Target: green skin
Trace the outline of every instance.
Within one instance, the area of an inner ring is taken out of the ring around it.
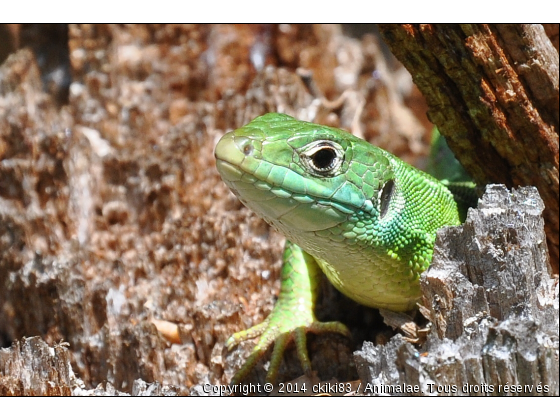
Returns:
[[[275,345],[267,377],[267,382],[275,382],[284,350],[291,339],[295,339],[297,352],[306,375],[312,372],[306,346],[306,333],[337,332],[349,336],[347,328],[339,322],[322,323],[315,319],[314,309],[321,270],[337,289],[360,304],[395,311],[413,310],[421,296],[419,277],[431,261],[436,232],[440,227],[460,224],[456,203],[447,187],[431,176],[409,165],[387,152],[342,130],[300,121],[286,115],[272,113],[257,118],[245,126],[223,136],[215,148],[217,168],[223,180],[244,204],[285,235],[287,240],[283,258],[282,283],[279,299],[272,312],[263,323],[234,335],[225,342],[229,350],[246,339],[260,337],[251,355],[231,383],[239,383],[248,374],[273,341]]]

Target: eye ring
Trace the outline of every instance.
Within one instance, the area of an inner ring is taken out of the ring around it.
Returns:
[[[310,145],[302,154],[303,159],[310,170],[315,174],[325,176],[333,176],[341,166],[344,158],[344,153],[340,146],[337,143],[321,140]]]

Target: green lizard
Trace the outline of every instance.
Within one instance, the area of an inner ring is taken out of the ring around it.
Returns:
[[[421,296],[419,277],[431,261],[436,232],[440,227],[460,224],[457,206],[452,194],[446,186],[431,176],[409,165],[387,152],[342,130],[300,121],[286,115],[271,113],[257,118],[248,124],[223,136],[215,148],[217,168],[223,180],[242,202],[286,236],[279,298],[273,310],[263,323],[233,335],[225,342],[228,349],[247,339],[260,337],[249,358],[233,378],[231,383],[238,383],[248,374],[271,344],[275,344],[266,381],[274,382],[287,344],[295,338],[297,353],[305,373],[312,373],[306,345],[306,333],[337,332],[349,336],[349,330],[340,322],[318,322],[313,311],[322,271],[337,289],[358,303],[371,307],[396,311],[407,311],[413,309]]]

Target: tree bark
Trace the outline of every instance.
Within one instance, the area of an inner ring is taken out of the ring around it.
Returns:
[[[544,218],[548,244],[554,272],[559,273],[559,180],[558,176],[559,154],[558,142],[559,64],[558,54],[541,25],[466,25],[379,25],[382,35],[394,54],[410,72],[414,81],[427,100],[429,117],[447,139],[452,150],[478,184],[503,183],[510,188],[525,185],[536,186],[545,204]]]

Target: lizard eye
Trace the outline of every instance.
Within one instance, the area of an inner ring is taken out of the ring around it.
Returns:
[[[341,166],[343,159],[343,152],[340,148],[340,146],[324,141],[319,141],[306,150],[302,156],[303,156],[309,168],[318,175],[332,175]]]

